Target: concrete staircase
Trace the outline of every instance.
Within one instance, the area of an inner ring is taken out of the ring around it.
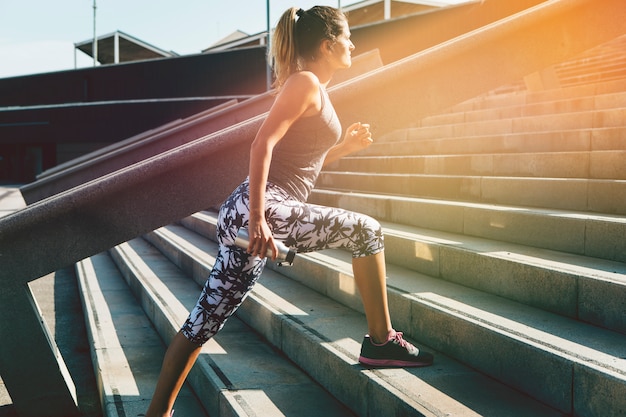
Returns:
[[[206,345],[176,405],[176,416],[562,416],[626,416],[626,77],[597,82],[576,83],[557,90],[538,92],[516,91],[483,95],[379,139],[364,153],[341,160],[322,173],[311,202],[366,212],[382,221],[385,228],[389,295],[394,326],[419,346],[436,352],[436,364],[424,369],[365,369],[356,362],[366,325],[360,300],[351,275],[349,253],[333,250],[298,256],[293,267],[269,266],[252,293],[221,333]],[[215,212],[206,210],[78,263],[77,269],[105,416],[140,415],[145,410],[156,380],[165,347],[193,306],[215,258]],[[616,57],[608,53],[596,54],[594,60],[603,63]],[[576,61],[560,67],[575,68]]]

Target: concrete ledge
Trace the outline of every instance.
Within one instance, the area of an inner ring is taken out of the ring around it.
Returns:
[[[554,98],[552,99],[548,96],[543,97],[544,100],[528,103],[520,98],[525,96],[521,93],[501,94],[498,100],[487,101],[481,98],[471,100],[475,102],[471,107],[453,107],[447,112],[422,119],[419,123],[420,126],[432,126],[448,124],[455,124],[461,122],[476,122],[484,120],[505,119],[538,116],[549,114],[561,114],[609,110],[623,108],[625,94],[623,91],[601,95],[592,95],[586,85],[568,90],[567,98],[563,98],[559,90],[554,90]]]
[[[550,178],[508,177],[455,175],[386,174],[382,173],[325,171],[320,175],[317,186],[329,190],[382,194],[420,198],[432,198],[456,201],[466,201],[487,204],[509,205],[610,214],[626,214],[626,205],[615,201],[616,196],[626,196],[626,181]]]
[[[225,328],[204,346],[201,354],[188,379],[196,391],[209,414],[223,416],[248,416],[253,415],[274,416],[305,416],[312,417],[321,415],[338,417],[353,414],[312,381],[303,372],[279,355],[258,336],[236,318],[231,318]],[[153,322],[164,339],[169,340],[178,329],[195,303],[200,293],[200,287],[186,277],[144,240],[137,239],[112,249],[112,254]]]
[[[459,112],[472,113],[476,111],[480,111],[486,108],[513,107],[521,107],[532,109],[537,105],[541,107],[546,103],[557,101],[567,108],[572,106],[572,99],[580,97],[593,97],[599,95],[612,95],[621,96],[626,90],[626,82],[623,78],[617,80],[607,81],[564,87],[556,89],[532,92],[525,91],[521,91],[508,94],[490,94],[471,99],[450,108],[451,112]],[[606,108],[608,104],[599,104],[599,108]],[[620,107],[619,102],[608,107]]]
[[[3,217],[12,213],[19,210],[23,209],[26,205],[22,197],[19,192],[19,186],[15,185],[15,186],[8,185],[10,186],[0,186],[0,217]]]
[[[280,276],[277,271],[295,271],[296,267],[278,269],[274,271],[266,270],[237,315],[255,328],[343,402],[349,405],[359,415],[385,415],[391,412],[406,415],[440,415],[444,414],[475,415],[488,406],[493,413],[503,412],[512,413],[514,408],[508,401],[512,400],[520,406],[515,412],[541,415],[553,413],[531,401],[525,401],[507,389],[486,379],[442,355],[438,356],[437,366],[418,370],[367,370],[356,364],[356,357],[364,329],[363,315],[347,309],[299,284]],[[210,264],[215,256],[207,257],[207,253],[215,254],[216,245],[198,237],[189,238],[191,233],[178,226],[169,226],[151,233],[150,239],[174,262],[190,276],[196,273],[192,263]],[[343,259],[336,259],[336,265],[324,267],[334,269],[341,263],[343,270],[350,265]],[[450,382],[442,393],[437,382],[441,377]],[[343,286],[350,299],[358,299],[358,294]],[[473,398],[472,405],[467,405],[464,400],[469,394]],[[297,271],[302,271],[304,259],[300,257]],[[476,382],[468,394],[468,379]],[[309,280],[319,281],[320,276],[309,274]]]
[[[626,168],[622,171],[617,162],[626,159],[623,155],[624,151],[601,151],[596,153],[584,152],[518,153],[451,155],[373,156],[361,156],[345,157],[331,166],[325,167],[325,172],[360,172],[394,174],[452,175],[529,177],[534,178],[577,178],[626,179]],[[598,167],[590,175],[590,164]],[[611,169],[612,164],[616,169]]]
[[[494,153],[455,155],[409,155],[385,156],[360,156],[346,157],[326,167],[324,172],[359,172],[389,174],[458,175],[500,177],[563,178],[573,178],[626,180],[626,151],[613,151],[522,153]],[[402,147],[403,143],[398,143],[396,147]]]
[[[93,363],[100,393],[102,411],[106,417],[123,417],[131,415],[143,415],[147,409],[158,377],[165,350],[161,340],[152,327],[108,254],[103,253],[79,262],[76,267],[89,336]],[[198,400],[189,389],[188,385],[184,385],[176,402],[176,412],[182,415],[207,416]]]
[[[626,225],[623,216],[598,214],[513,206],[499,206],[486,204],[360,193],[353,192],[349,193],[327,190],[315,189],[309,201],[319,204],[339,207],[364,213],[383,221],[502,241],[621,262],[626,261],[626,256],[621,253],[626,247],[619,237],[624,232]],[[602,240],[601,236],[607,236],[606,240]]]
[[[466,288],[468,276],[481,277],[480,273],[468,272],[465,276],[459,269],[449,275],[459,278],[458,286],[416,274],[388,264],[388,277],[392,312],[396,325],[424,338],[428,343],[465,361],[500,380],[504,381],[565,412],[578,413],[570,406],[594,400],[599,388],[587,385],[576,393],[579,397],[574,399],[571,389],[572,385],[583,384],[584,375],[591,372],[601,379],[598,386],[609,391],[601,395],[619,399],[626,390],[626,367],[615,360],[626,353],[623,336],[549,313]],[[318,290],[326,286],[321,293],[361,311],[354,285],[346,285],[349,278],[350,255],[336,250],[298,256],[298,267],[274,269]],[[300,290],[290,288],[293,284],[275,280],[273,273],[259,282],[251,298],[282,316],[319,308],[320,301]],[[304,356],[322,356],[320,352],[304,354],[301,340],[282,326],[282,339],[272,339],[280,335],[278,324],[268,325],[272,318],[249,303],[242,307],[245,317],[299,363],[305,363]],[[175,251],[180,266],[193,261],[194,243],[184,249],[179,245]],[[573,281],[564,287],[555,286],[554,279],[541,276],[546,285],[538,291],[554,290],[558,299],[566,287],[576,290],[577,286]],[[502,248],[497,242],[482,242],[480,251],[489,252],[489,245],[502,253],[512,247]],[[533,276],[532,272],[517,274],[495,266],[499,276]],[[611,403],[607,403],[591,415],[609,415],[614,412]],[[189,223],[199,228],[199,222],[210,220],[211,216],[203,213]],[[446,265],[454,263],[442,249],[441,264]],[[187,235],[179,228],[173,228],[164,235]],[[546,267],[556,266],[556,262],[545,262],[537,258],[537,268],[544,262]],[[324,365],[319,380],[328,380],[327,369]],[[290,349],[291,338],[298,340],[298,348]],[[460,261],[460,269],[466,269],[472,262]],[[182,249],[188,258],[186,262],[180,260]],[[316,271],[306,266],[310,263],[318,265]],[[286,301],[297,308],[281,307]],[[204,233],[213,234],[210,226],[204,228]],[[339,348],[338,356],[345,355],[345,348]],[[498,360],[494,360],[493,351],[499,352]],[[591,273],[588,280],[593,282],[595,273]],[[402,228],[402,235],[411,235]],[[444,267],[442,275],[449,276]],[[304,319],[298,314],[298,323]],[[328,291],[332,284],[337,288]],[[531,258],[528,253],[521,258]],[[449,247],[459,246],[450,242]],[[326,349],[333,345],[326,342]],[[516,279],[516,286],[522,284]]]
[[[419,127],[395,132],[387,137],[390,143],[376,142],[363,152],[362,155],[460,155],[480,153],[484,154],[546,152],[587,152],[592,150],[594,145],[599,150],[618,150],[619,142],[618,137],[623,134],[626,128],[605,129],[601,131],[588,129],[554,132],[538,132],[457,137],[448,136],[440,138],[421,137]]]
[[[626,119],[623,115],[623,108],[570,113],[546,113],[530,116],[525,116],[509,114],[487,117],[472,121],[465,120],[459,115],[451,115],[452,120],[446,123],[427,125],[410,129],[406,140],[419,140],[443,138],[455,138],[464,137],[468,138],[501,135],[526,134],[551,132],[555,134],[565,131],[579,131],[587,129],[601,129],[613,127],[623,127]],[[600,122],[595,119],[610,118],[610,122]],[[502,109],[494,109],[493,113],[504,113]],[[393,136],[381,138],[384,140],[394,140]]]
[[[181,147],[165,155],[157,156],[89,183],[34,204],[1,219],[0,251],[2,258],[0,281],[3,285],[19,285],[71,264],[182,217],[219,203],[243,180],[247,171],[247,159],[249,144],[262,121],[260,117]],[[211,178],[213,192],[207,193],[204,178]],[[241,159],[234,155],[245,155]]]
[[[507,243],[383,222],[386,239],[386,254],[388,263],[510,299],[568,317],[626,333],[626,322],[623,315],[624,302],[626,298],[625,267],[620,263],[570,255]],[[307,280],[306,285],[357,310],[361,310],[360,300],[346,299],[345,288],[355,288],[349,267],[342,270],[338,276],[334,270],[338,267],[330,256],[315,254],[307,257],[306,262],[300,262],[296,274],[290,269],[278,269],[282,274],[299,281],[301,276],[312,276],[315,280]],[[210,239],[215,239],[215,214],[204,211],[182,221],[185,226]]]

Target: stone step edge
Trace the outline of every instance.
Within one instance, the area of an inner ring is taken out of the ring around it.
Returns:
[[[420,173],[401,173],[379,172],[348,171],[342,170],[323,170],[320,175],[351,176],[357,177],[368,176],[373,176],[381,178],[388,177],[392,179],[399,178],[407,178],[415,180],[426,179],[447,179],[456,181],[463,180],[479,180],[486,179],[494,181],[517,181],[540,182],[557,182],[562,183],[564,179],[575,183],[596,183],[600,184],[611,183],[615,183],[626,184],[626,178],[590,178],[548,177],[516,176],[509,175],[461,174],[442,174]]]
[[[147,241],[137,238],[109,250],[116,263],[124,268],[125,277],[149,318],[163,339],[169,343],[190,311],[179,301],[184,298],[190,303],[199,297],[201,288],[191,281],[179,271],[160,271],[174,282],[175,290],[169,288],[156,271],[152,271],[151,266],[144,263],[136,248],[148,247],[156,251]],[[283,414],[268,396],[255,394],[254,389],[247,390],[232,385],[229,375],[240,372],[221,365],[219,359],[215,359],[211,356],[224,354],[219,334],[204,346],[198,359],[188,377],[188,381],[210,415],[215,415],[235,417],[266,415],[282,416]],[[315,395],[320,401],[319,408],[328,416],[352,415],[341,406],[327,393],[314,383],[300,391],[294,384],[289,386],[291,395]],[[303,373],[273,351],[265,358],[261,367],[270,367],[276,370],[282,366],[292,367],[294,375]],[[245,331],[238,325],[237,332],[240,337],[258,339],[259,335],[250,329]],[[280,380],[272,380],[268,374],[267,385],[273,387],[280,385]],[[163,257],[161,258],[173,269],[177,268]],[[246,368],[254,375],[259,369]],[[237,317],[232,317],[229,321],[238,321]],[[298,415],[303,415],[300,409]],[[302,375],[302,379],[309,378]],[[292,381],[296,378],[292,375]]]
[[[381,222],[386,238],[386,251],[387,263],[436,278],[458,283],[488,293],[505,297],[537,308],[619,332],[626,333],[626,321],[621,311],[622,300],[626,298],[626,265],[617,262],[605,261],[513,244],[389,223]],[[200,212],[182,220],[182,225],[210,240],[215,240],[216,213],[212,212]],[[493,271],[507,271],[510,276],[526,278],[516,280],[516,285],[512,286],[496,276],[492,276]],[[325,293],[326,287],[314,281],[305,284],[319,292]],[[545,281],[554,283],[552,291],[545,287]],[[280,272],[294,278],[287,269]],[[426,253],[425,261],[418,258]],[[360,304],[351,306],[358,309]]]
[[[465,201],[487,204],[510,205],[578,211],[594,212],[604,214],[626,215],[626,206],[622,203],[626,197],[626,180],[621,179],[552,178],[530,177],[461,175],[405,174],[325,171],[320,174],[316,185],[320,188],[348,193],[352,191],[366,193],[368,192],[389,195]]]
[[[467,100],[451,107],[446,111],[456,113],[466,111],[481,110],[486,104],[487,108],[500,107],[504,103],[514,102],[514,105],[529,105],[555,101],[556,100],[571,100],[576,99],[581,96],[586,97],[594,97],[598,95],[615,94],[619,94],[623,92],[626,85],[625,79],[623,79],[595,82],[587,84],[570,86],[547,90],[531,92],[527,90],[501,94],[484,94]]]
[[[358,352],[358,336],[353,336],[350,349],[333,342],[334,338],[325,336],[322,330],[313,328],[297,318],[301,311],[312,311],[323,307],[324,301],[311,301],[315,299],[328,299],[323,295],[318,293],[267,268],[244,304],[239,309],[237,315],[262,334],[329,390],[361,415],[378,415],[385,410],[393,414],[393,410],[402,410],[409,415],[435,415],[439,416],[448,411],[439,409],[438,402],[430,400],[430,396],[440,396],[430,388],[428,395],[423,393],[415,396],[407,395],[407,390],[416,383],[401,384],[395,381],[403,370],[385,371],[365,370],[356,365],[356,352]],[[175,256],[180,263],[194,270],[189,272],[197,280],[196,272],[205,268],[205,275],[214,258],[207,251],[190,248],[180,240],[175,239],[173,251],[183,250],[180,245],[186,246],[191,258],[198,254],[203,253],[200,259],[186,259],[182,252],[166,257]],[[305,308],[287,301],[288,294],[299,294],[316,306]],[[278,295],[274,292],[264,289],[269,281],[278,282],[279,286],[289,286],[285,294]],[[449,366],[455,370],[460,365],[455,361],[440,355],[440,359],[443,363],[436,372],[442,373],[441,367]],[[167,237],[160,234],[161,229],[150,234],[149,242],[161,246],[157,240]],[[529,398],[528,407],[542,409],[538,414],[553,413]],[[342,311],[352,311],[352,313],[341,313],[341,317],[359,315],[363,321],[362,315],[345,306],[341,306]],[[366,393],[353,393],[355,387],[346,387],[353,384],[366,385]],[[367,409],[363,409],[363,398],[378,398],[377,404],[370,404]],[[501,389],[508,390],[503,384],[496,383],[489,390]],[[205,265],[201,267],[188,265],[194,261]],[[483,392],[487,401],[492,401],[491,395]],[[336,376],[330,377],[325,373],[330,370]],[[340,326],[333,318],[333,328]],[[354,325],[346,325],[354,333]],[[346,385],[345,378],[351,379],[351,383]],[[372,410],[371,407],[383,407],[383,403],[385,408]],[[451,407],[459,407],[455,400]],[[509,391],[507,395],[519,396]],[[485,379],[474,374],[474,378]],[[370,382],[363,382],[363,378],[367,378]],[[325,303],[338,303],[332,300]],[[471,372],[467,367],[464,372]],[[362,322],[359,327],[365,328]]]
[[[375,139],[374,143],[359,154],[366,155],[387,155],[391,153],[379,151],[406,144],[423,146],[427,144],[454,144],[456,153],[460,154],[475,153],[474,149],[459,153],[458,141],[466,145],[462,148],[467,148],[467,144],[471,144],[486,140],[491,140],[508,146],[508,148],[496,147],[487,148],[487,152],[509,153],[518,152],[521,148],[524,152],[545,151],[546,147],[539,147],[547,138],[556,136],[559,140],[560,147],[564,143],[569,146],[556,148],[556,151],[585,151],[608,150],[623,150],[621,146],[614,147],[597,145],[593,134],[610,133],[614,132],[619,133],[626,131],[626,126],[608,126],[606,127],[590,127],[563,129],[559,129],[555,131],[539,131],[483,133],[474,133],[463,135],[454,134],[440,135],[436,137],[425,137],[419,138],[411,137],[411,131],[418,128],[401,128]],[[554,151],[554,143],[549,143],[549,151]],[[563,143],[563,136],[567,138]],[[585,138],[581,144],[581,137]],[[569,139],[573,144],[568,143]]]
[[[622,301],[626,296],[626,265],[619,263],[569,255],[556,252],[470,237],[461,237],[457,235],[388,223],[382,223],[386,236],[387,262],[405,269],[473,288],[480,291],[507,298],[549,312],[611,330],[626,333],[626,322],[621,312]],[[211,240],[215,240],[215,212],[197,213],[182,221],[183,226]],[[299,281],[319,292],[327,294],[327,289],[318,278],[312,282],[304,282],[288,269],[281,269],[281,273]],[[435,265],[426,262],[406,262],[407,257],[428,253],[434,256]],[[491,276],[491,271],[500,271],[516,278],[514,289],[496,276]],[[312,262],[318,254],[309,254],[300,256],[307,262]],[[554,282],[554,290],[546,288],[545,281]],[[480,280],[470,280],[472,273],[480,276]],[[340,274],[350,274],[349,268],[338,272]],[[360,309],[359,300],[350,307]],[[486,261],[494,265],[488,268],[484,265]],[[317,275],[322,276],[322,272],[314,271]],[[344,253],[339,250],[328,253]]]
[[[615,262],[626,262],[626,241],[622,238],[626,232],[626,217],[619,215],[603,214],[580,211],[456,201],[450,200],[353,192],[342,192],[330,190],[314,189],[308,201],[312,203],[343,208],[367,214],[381,221],[492,240],[518,244],[535,248],[540,248]]]
[[[368,172],[383,174],[459,175],[464,176],[531,178],[557,178],[603,180],[617,179],[626,181],[626,167],[615,167],[610,165],[612,160],[626,159],[626,150],[603,150],[601,151],[583,151],[520,153],[486,153],[419,155],[357,156],[348,156],[326,167],[323,172],[345,172],[349,173]]]
[[[128,340],[120,341],[112,317],[115,313],[113,309],[124,309],[124,314],[136,314],[122,304],[119,297],[115,297],[111,309],[105,297],[113,292],[126,291],[130,294],[130,290],[108,254],[102,253],[81,261],[75,265],[80,296],[86,323],[93,367],[95,371],[102,413],[108,417],[125,417],[129,415],[142,415],[148,408],[151,392],[142,392],[131,370],[136,359],[125,355],[123,344],[128,344]],[[143,380],[148,379],[156,383],[158,372],[165,350],[158,336],[152,327],[137,326],[132,335],[142,341],[143,357],[139,366],[143,368],[140,373]],[[179,411],[191,413],[195,416],[206,416],[198,400],[191,392],[187,384],[184,384],[177,404]],[[148,362],[158,365],[145,369]],[[142,317],[144,311],[137,307]],[[133,392],[133,397],[129,398],[129,392]],[[134,345],[129,349],[138,349]]]
[[[506,104],[490,107],[456,111],[454,109],[424,118],[417,127],[430,127],[449,123],[454,120],[458,120],[458,123],[468,123],[480,121],[500,119],[504,115],[512,115],[505,118],[517,118],[556,115],[573,112],[572,108],[576,105],[576,112],[602,111],[623,108],[616,99],[626,98],[626,92],[618,92],[596,95],[590,95],[578,96],[565,99],[548,100],[539,102]]]
[[[468,138],[479,136],[524,134],[533,133],[552,134],[557,135],[564,131],[604,129],[611,127],[622,127],[626,108],[617,108],[617,109],[564,113],[553,115],[496,118],[488,120],[450,123],[438,125],[430,125],[405,129],[407,139],[417,141],[442,138]],[[388,134],[377,139],[380,143],[397,141],[398,135]]]
[[[593,349],[587,349],[589,358],[584,359],[579,355],[558,346],[553,346],[548,342],[542,342],[539,337],[532,336],[524,326],[512,332],[505,327],[489,323],[489,319],[483,313],[482,317],[472,318],[468,315],[460,319],[474,323],[470,326],[476,327],[479,332],[494,332],[505,337],[507,341],[503,341],[499,338],[500,344],[510,344],[511,349],[520,350],[519,343],[526,347],[522,353],[529,355],[532,360],[529,364],[525,364],[517,371],[523,374],[531,369],[536,372],[544,369],[552,369],[556,372],[559,368],[554,368],[553,362],[562,362],[567,367],[579,366],[581,370],[579,375],[587,376],[590,367],[597,368],[593,371],[605,376],[600,379],[611,392],[626,392],[626,371],[612,366],[613,357],[609,355],[603,359],[599,359],[600,355],[593,354]],[[574,380],[573,373],[569,372],[560,373],[560,382],[571,380],[561,387],[561,391],[552,398],[542,398],[546,393],[556,389],[550,387],[554,386],[554,380],[545,386],[534,380],[524,381],[525,385],[512,383],[515,387],[531,394],[545,402],[567,412],[570,403],[567,401],[559,403],[560,399],[572,392],[572,387],[580,380]],[[194,250],[186,251],[185,239],[170,239],[165,231],[167,227],[153,232],[162,239],[173,245],[172,251],[177,254],[171,258],[179,258],[185,254],[189,255],[191,259],[185,262],[202,262],[202,259],[193,259]],[[440,308],[439,316],[456,316],[456,309],[449,306]],[[418,307],[413,306],[404,308],[403,311],[425,308],[430,308],[421,306],[429,303],[416,298],[410,303],[417,303]],[[606,334],[605,338],[609,340],[613,337],[612,333],[593,329],[597,334]],[[402,304],[402,294],[399,299],[396,291],[392,291],[389,299],[395,299]],[[480,369],[494,376],[498,376],[498,370]],[[422,328],[411,334],[424,334],[424,329]],[[344,272],[349,268],[344,260],[343,275],[348,275]],[[454,288],[459,286],[446,282],[444,285]],[[591,326],[579,324],[579,328],[591,328]],[[559,318],[559,320],[569,322],[571,327],[573,321]],[[416,327],[413,323],[409,322],[405,324],[410,327]],[[472,367],[481,362],[479,357],[476,363],[472,363]],[[623,343],[626,337],[619,336]],[[330,268],[336,268],[335,261]],[[610,381],[616,375],[617,381]],[[180,230],[181,226],[172,226]],[[324,267],[328,267],[329,263],[324,263]],[[340,287],[346,286],[342,281]],[[578,395],[585,397],[584,392]],[[491,298],[501,299],[492,295]],[[584,404],[589,401],[579,401]],[[309,257],[309,255],[302,255],[302,257]],[[538,369],[536,364],[541,364]],[[208,256],[204,254],[203,259]],[[604,365],[599,364],[601,361]],[[527,308],[531,310],[537,309]]]

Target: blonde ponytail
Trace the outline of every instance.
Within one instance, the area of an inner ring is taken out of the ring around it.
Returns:
[[[269,62],[273,69],[275,77],[274,88],[280,88],[289,76],[299,70],[296,41],[295,36],[295,26],[298,9],[293,7],[283,13],[273,33],[269,57]]]

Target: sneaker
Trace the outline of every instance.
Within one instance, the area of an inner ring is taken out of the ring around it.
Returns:
[[[392,330],[389,334],[386,342],[382,344],[375,344],[371,339],[369,335],[365,335],[362,345],[359,362],[367,366],[382,367],[423,367],[432,365],[433,361],[433,355],[425,351],[421,351],[416,347],[402,338],[403,333]]]

